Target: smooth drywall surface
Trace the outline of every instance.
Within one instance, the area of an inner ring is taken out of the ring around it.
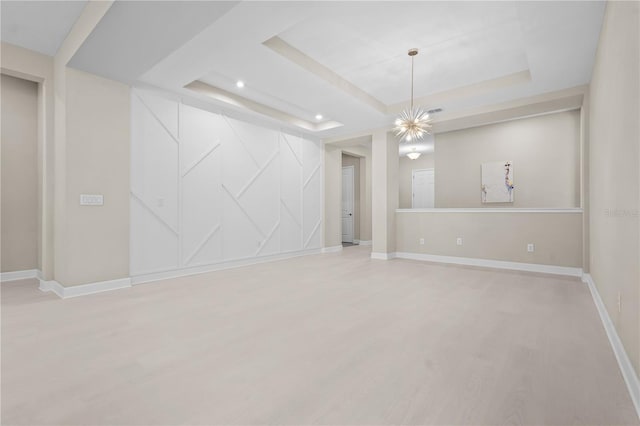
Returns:
[[[1,217],[1,271],[6,272],[38,269],[38,181],[37,153],[38,135],[38,85],[33,82],[1,74],[0,80],[1,90]]]
[[[324,209],[323,224],[324,238],[323,247],[336,247],[341,245],[341,188],[342,176],[341,172],[342,162],[342,150],[337,146],[328,144],[324,144]]]
[[[320,144],[297,136],[251,124],[190,106],[146,90],[134,90],[132,97],[131,238],[131,272],[134,276],[304,251],[321,248],[322,239],[322,153]]]
[[[575,110],[521,119],[435,135],[435,207],[440,208],[494,207],[533,208],[565,208],[580,207],[580,112]],[[512,161],[514,171],[515,199],[513,203],[481,204],[481,164],[485,162],[508,161]]]
[[[464,212],[431,212],[413,211],[397,213],[397,251],[402,252],[461,257],[572,267],[582,267],[582,213],[522,213],[506,212],[502,213]],[[527,252],[527,244],[534,244],[534,253]],[[462,238],[462,245],[457,245],[457,238]],[[424,244],[420,244],[420,238],[424,238]]]
[[[640,182],[640,119],[640,57],[639,2],[608,2],[596,58],[590,90],[590,127],[589,131],[590,181],[590,271],[598,290],[636,372],[640,373]]]
[[[399,164],[398,180],[399,182],[399,208],[407,209],[412,207],[412,188],[413,170],[432,169],[434,168],[434,153],[428,153],[426,154],[422,154],[417,160],[412,160],[405,156],[400,157]]]
[[[361,181],[360,177],[361,173],[360,166],[360,158],[342,153],[342,167],[352,166],[354,169],[354,186],[353,190],[354,198],[354,209],[353,213],[354,223],[354,240],[360,240],[360,229],[361,207]]]
[[[398,169],[399,165],[398,150],[398,141],[394,134],[389,132],[379,131],[372,134],[372,254],[379,256],[389,255],[396,250],[396,215],[395,211],[398,207]]]
[[[38,171],[38,209],[37,213],[38,221],[38,267],[41,271],[43,278],[48,280],[53,279],[54,261],[53,203],[54,183],[54,151],[53,147],[54,135],[53,127],[54,120],[53,61],[51,57],[23,48],[2,42],[0,49],[0,54],[2,73],[38,83],[38,144],[37,149]]]
[[[129,277],[129,202],[130,88],[123,84],[68,68],[66,74],[66,209],[65,226],[67,231],[65,249],[66,268],[55,280],[67,286]],[[104,206],[80,206],[79,201],[80,194],[100,194],[104,196]]]

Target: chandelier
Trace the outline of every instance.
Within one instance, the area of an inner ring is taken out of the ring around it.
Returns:
[[[411,152],[407,153],[406,155],[409,159],[414,160],[415,160],[421,156],[421,152],[417,152],[417,151],[416,147],[413,147]]]
[[[414,66],[414,58],[418,53],[418,49],[409,49],[408,54],[411,58],[411,89],[410,108],[402,111],[395,122],[395,126],[396,136],[400,136],[400,141],[408,142],[422,139],[425,134],[429,134],[431,129],[431,119],[428,113],[420,107],[414,108],[413,100]]]

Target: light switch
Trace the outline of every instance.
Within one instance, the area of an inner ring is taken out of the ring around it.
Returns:
[[[80,205],[87,206],[102,206],[104,203],[104,199],[102,194],[80,194]]]

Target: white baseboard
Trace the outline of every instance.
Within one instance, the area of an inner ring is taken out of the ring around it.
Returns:
[[[372,245],[372,241],[370,240],[360,240],[358,244],[362,246],[370,246]]]
[[[343,246],[341,245],[337,245],[339,246],[325,247],[321,249],[321,253],[335,253],[340,252],[343,250]]]
[[[137,275],[131,276],[131,284],[135,285],[140,284],[193,275],[246,266],[274,261],[283,260],[303,256],[322,253],[322,249],[310,249],[308,250],[298,251],[260,257],[253,257],[218,263],[192,267],[155,272],[143,273]]]
[[[590,274],[584,274],[582,279],[588,286],[600,317],[624,379],[639,418],[640,416],[640,380],[631,363],[605,306],[600,296],[593,280]]]
[[[388,260],[392,259],[396,257],[396,253],[388,253],[372,252],[371,255],[371,259],[380,260]]]
[[[131,278],[123,278],[121,279],[98,282],[66,287],[54,280],[46,281],[41,279],[39,287],[41,291],[47,292],[51,291],[63,299],[87,295],[131,287]]]
[[[462,257],[446,256],[417,253],[397,252],[394,257],[405,259],[417,260],[460,265],[485,267],[490,268],[513,270],[571,276],[582,277],[582,268],[539,264],[514,262]]]
[[[26,270],[0,273],[0,282],[5,282],[28,279],[37,278],[41,277],[41,272],[35,268],[30,270]]]

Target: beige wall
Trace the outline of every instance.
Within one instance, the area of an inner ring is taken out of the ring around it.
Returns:
[[[359,240],[360,238],[361,197],[360,160],[360,158],[343,153],[342,154],[342,167],[354,166],[354,209],[353,213],[354,221],[354,240]]]
[[[392,132],[378,131],[372,134],[372,255],[381,258],[389,255],[396,251],[396,210],[398,206],[398,170],[399,166],[398,149],[398,142],[396,137]]]
[[[5,75],[1,75],[1,80],[1,234],[1,271],[5,272],[38,269],[38,178],[37,155],[38,133],[38,87],[37,83]]]
[[[54,195],[54,179],[53,120],[54,116],[53,71],[53,61],[51,57],[13,45],[2,42],[0,50],[2,73],[38,83],[38,125],[37,148],[38,194],[38,206],[37,210],[38,226],[38,267],[45,279],[53,279],[54,259],[53,207]]]
[[[541,208],[567,208],[580,206],[580,112],[575,110],[515,120],[435,135],[435,206],[439,208],[488,207]],[[511,160],[514,166],[515,203],[502,203],[482,204],[480,192],[481,182],[481,163]]]
[[[434,153],[429,153],[427,154],[422,154],[417,160],[412,160],[405,156],[400,157],[399,164],[398,178],[399,182],[399,208],[412,208],[412,171],[422,169],[430,169],[434,168]]]
[[[67,234],[65,247],[66,267],[62,275],[55,277],[59,282],[67,286],[129,277],[129,200],[130,116],[130,88],[126,85],[72,69],[66,69],[66,215],[65,219]],[[79,195],[84,194],[104,194],[104,206],[79,206]]]
[[[639,70],[640,34],[639,26],[640,2],[608,2],[590,88],[589,166],[590,172],[590,271],[598,290],[636,372],[640,373],[640,204],[640,123],[640,95]],[[618,309],[618,294],[621,300],[621,310]]]
[[[340,147],[335,145],[325,144],[324,147],[324,210],[323,225],[324,236],[323,247],[335,247],[341,245],[341,181],[342,151]]]
[[[505,213],[461,212],[414,212],[397,212],[397,252],[420,253],[435,255],[463,257],[570,267],[582,267],[582,213]],[[527,253],[527,243],[534,243],[535,253]],[[463,246],[455,245],[458,237],[463,237]],[[424,246],[419,243],[419,238],[424,238]]]

